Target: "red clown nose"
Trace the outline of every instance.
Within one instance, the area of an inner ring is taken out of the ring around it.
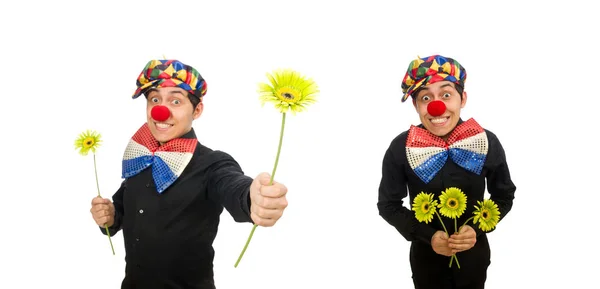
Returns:
[[[160,122],[164,121],[168,119],[170,115],[170,111],[169,110],[166,106],[159,105],[152,107],[151,114],[152,118]]]
[[[430,115],[436,117],[434,116],[439,116],[443,114],[446,110],[446,106],[445,106],[444,102],[443,102],[439,100],[435,100],[435,101],[430,102],[427,107],[427,110]]]

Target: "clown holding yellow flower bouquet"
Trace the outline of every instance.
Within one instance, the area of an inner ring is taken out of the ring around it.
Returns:
[[[487,234],[495,230],[496,226],[511,210],[516,188],[511,178],[503,146],[496,135],[483,127],[472,118],[463,120],[459,114],[468,101],[465,89],[466,69],[456,60],[438,54],[414,60],[410,63],[402,82],[403,102],[410,97],[421,123],[410,127],[392,140],[383,158],[381,182],[379,188],[378,208],[381,216],[407,240],[411,242],[410,259],[414,288],[484,288],[491,257]],[[403,199],[408,196],[412,210],[406,207]],[[490,197],[485,199],[486,186]]]

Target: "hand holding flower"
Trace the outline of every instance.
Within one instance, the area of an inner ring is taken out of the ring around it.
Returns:
[[[114,224],[114,220],[115,210],[113,203],[108,199],[97,196],[92,201],[92,206],[90,211],[94,220],[98,226],[106,227],[110,227]]]
[[[282,215],[284,210],[288,205],[286,197],[287,189],[284,185],[276,182],[270,183],[270,176],[266,173],[262,173],[256,178],[254,180],[251,186],[250,193],[251,205],[250,210],[251,214],[251,218],[254,224],[259,226],[268,227],[273,226],[279,219]]]
[[[451,247],[449,247],[449,237],[447,233],[443,231],[438,231],[432,236],[431,243],[432,249],[438,254],[445,256],[450,257],[454,254]]]
[[[319,88],[314,81],[303,76],[299,73],[290,69],[282,69],[267,75],[270,83],[259,83],[260,100],[263,105],[268,102],[273,103],[275,107],[281,114],[281,127],[279,137],[279,142],[272,173],[269,180],[264,177],[259,176],[259,178],[255,179],[251,187],[260,189],[251,191],[251,217],[254,223],[250,234],[243,249],[234,266],[237,267],[243,256],[258,225],[265,226],[271,226],[281,217],[283,210],[287,205],[287,201],[285,197],[287,190],[283,185],[274,183],[274,177],[276,173],[282,146],[286,119],[286,115],[289,111],[293,114],[306,110],[307,106],[316,102],[316,97],[319,92]],[[255,184],[260,177],[259,185]]]
[[[452,254],[453,254],[471,249],[475,244],[477,240],[476,237],[476,233],[474,229],[468,225],[464,225],[466,226],[462,226],[458,233],[452,234],[448,240],[449,246],[452,250]]]
[[[105,222],[104,219],[105,215],[109,213],[109,211],[105,211],[106,208],[101,204],[94,209],[95,202],[94,200],[98,199],[102,200],[99,187],[98,177],[96,165],[96,151],[102,142],[100,134],[95,131],[87,130],[79,135],[74,144],[76,150],[78,150],[80,155],[85,156],[91,151],[93,155],[94,165],[94,169],[96,180],[97,192],[97,196],[92,202],[92,209],[90,210],[96,222],[103,221],[101,224],[105,227],[106,233],[114,256],[115,254],[114,247],[111,240],[108,227],[113,224],[108,224],[108,218]],[[114,219],[114,205],[111,211]],[[101,203],[104,201],[95,201]],[[98,215],[98,219],[96,218]]]

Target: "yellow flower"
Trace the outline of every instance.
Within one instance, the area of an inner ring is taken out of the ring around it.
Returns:
[[[479,228],[484,231],[490,231],[496,226],[499,221],[500,216],[500,212],[498,206],[491,199],[487,199],[482,202],[478,200],[479,207],[475,206],[476,210],[474,213],[475,217],[474,217],[473,222],[475,225],[479,221]]]
[[[455,219],[459,217],[463,214],[466,209],[466,205],[467,199],[466,195],[459,189],[454,187],[450,187],[443,192],[440,196],[440,203],[438,206],[442,215],[449,218]]]
[[[289,69],[281,69],[271,74],[267,74],[271,84],[261,83],[259,85],[260,100],[261,100],[263,107],[266,102],[272,102],[280,112],[285,113],[290,110],[294,113],[304,111],[306,106],[315,102],[315,98],[319,91],[318,87],[313,80],[305,78],[297,72]]]
[[[95,153],[97,148],[100,146],[101,140],[101,135],[94,131],[87,130],[79,135],[75,142],[75,148],[78,149],[80,154],[84,156],[88,154],[90,150]]]
[[[432,221],[436,208],[437,204],[437,200],[433,200],[433,194],[427,194],[422,192],[416,196],[413,201],[413,206],[412,208],[418,221],[427,223]]]

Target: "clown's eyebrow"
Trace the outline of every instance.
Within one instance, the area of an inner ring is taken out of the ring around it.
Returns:
[[[175,91],[170,91],[169,94],[179,94],[183,96],[184,96],[186,95],[182,92],[178,90],[173,90]]]
[[[453,88],[455,87],[451,84],[449,83],[447,83],[439,87],[442,88],[449,86]]]

